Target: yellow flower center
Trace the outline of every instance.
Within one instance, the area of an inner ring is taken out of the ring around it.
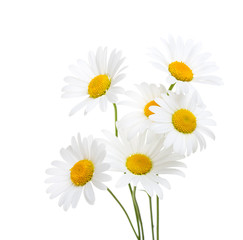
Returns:
[[[105,94],[108,89],[109,89],[111,82],[108,76],[106,75],[99,75],[95,77],[90,81],[90,82],[88,86],[88,94],[89,94],[91,98],[97,98]]]
[[[73,167],[70,170],[70,176],[71,180],[75,186],[83,186],[92,179],[92,178],[94,171],[94,167],[93,163],[89,160],[83,159],[85,160],[80,160],[79,162],[75,163]]]
[[[181,110],[177,110],[172,116],[172,122],[176,130],[185,134],[187,134],[192,133],[195,129],[197,125],[196,120],[196,118],[193,113],[186,109],[179,109]]]
[[[149,107],[152,106],[160,106],[153,100],[151,101],[145,105],[144,109],[144,113],[146,117],[148,117],[153,114],[155,114],[153,112],[149,110]]]
[[[136,175],[142,175],[147,173],[151,170],[152,166],[152,163],[150,158],[143,154],[133,154],[127,158],[126,165],[127,169],[131,172]]]
[[[193,75],[192,71],[185,63],[176,61],[171,63],[170,62],[168,69],[172,76],[176,78],[177,80],[187,82],[191,81],[193,79]]]

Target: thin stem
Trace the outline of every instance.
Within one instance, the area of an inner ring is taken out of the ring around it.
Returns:
[[[117,111],[117,107],[115,103],[113,103],[115,116],[115,136],[118,137],[118,130],[116,124],[118,117]]]
[[[139,221],[139,217],[136,205],[134,198],[134,196],[132,188],[130,183],[128,184],[132,199],[135,213],[137,223],[138,231],[138,239],[140,240],[141,238],[140,226]]]
[[[152,238],[152,240],[154,240],[154,231],[153,216],[152,203],[152,199],[150,195],[148,195],[149,199],[150,210],[151,224]]]
[[[159,198],[160,197],[156,196],[157,211],[157,240],[159,240]]]
[[[171,91],[175,85],[176,83],[172,84],[171,84],[168,90],[170,90]]]
[[[136,198],[136,186],[134,186],[133,197],[134,195],[134,201],[136,205],[136,208],[138,215],[140,223],[142,235],[142,239],[144,240],[144,233],[143,224],[139,208]]]
[[[132,198],[135,212],[136,218],[138,229],[138,235],[136,232],[128,215],[126,211],[122,205],[115,196],[108,188],[108,190],[110,193],[118,203],[121,207],[126,215],[135,234],[138,240],[142,239],[141,238],[140,235],[140,231],[139,216],[136,200],[135,200],[132,189],[130,184],[129,183],[129,187],[131,194]],[[117,107],[115,103],[113,103],[115,116],[115,136],[118,137],[118,130],[116,124],[116,123],[118,119],[118,114]],[[143,238],[144,240],[144,237]]]
[[[123,206],[117,198],[108,187],[107,189],[108,191],[116,201],[122,209],[127,217],[128,220],[131,226],[134,233],[138,240],[139,240],[138,236],[131,221],[129,216],[127,212]]]

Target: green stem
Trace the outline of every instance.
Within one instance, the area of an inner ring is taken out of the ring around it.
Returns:
[[[152,203],[152,199],[150,195],[148,195],[149,199],[150,210],[151,224],[152,238],[152,240],[154,240],[154,231],[153,216]]]
[[[127,212],[123,206],[117,198],[108,187],[107,189],[108,191],[116,201],[122,209],[124,212],[131,226],[134,233],[138,240],[139,240],[138,236],[136,232],[129,216]]]
[[[140,240],[141,238],[140,226],[139,221],[139,217],[136,205],[134,198],[134,196],[132,188],[130,183],[128,184],[132,199],[135,213],[137,223],[138,231],[138,239]]]
[[[170,90],[171,91],[175,85],[176,83],[172,84],[171,84],[168,90]]]
[[[156,196],[157,210],[157,240],[159,240],[159,198],[160,197]]]
[[[111,191],[109,188],[108,190],[110,193],[121,207],[126,215],[133,230],[133,231],[136,236],[138,240],[140,240],[140,231],[138,217],[135,207],[135,204],[134,206],[136,217],[137,222],[138,226],[138,229],[139,235],[137,234],[129,217],[125,209],[119,201]],[[115,136],[118,137],[118,130],[116,124],[116,123],[118,119],[118,114],[117,107],[115,103],[113,103],[115,116]],[[130,187],[131,187],[130,183],[129,186]],[[132,198],[133,200],[133,196],[132,194]],[[133,201],[134,203],[134,200]]]
[[[139,208],[136,198],[136,186],[134,186],[133,197],[134,197],[134,201],[136,206],[136,211],[137,209],[138,216],[140,223],[142,235],[142,239],[144,240],[144,233],[143,224]]]
[[[115,103],[113,103],[115,115],[115,136],[118,137],[118,130],[116,124],[118,117],[117,111],[117,107]]]

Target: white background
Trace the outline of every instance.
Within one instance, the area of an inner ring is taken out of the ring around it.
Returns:
[[[113,130],[113,110],[111,105],[106,113],[102,113],[98,108],[86,117],[80,112],[72,117],[68,116],[69,111],[80,99],[61,99],[61,89],[64,85],[63,78],[70,74],[68,66],[75,63],[78,58],[87,59],[88,50],[95,50],[99,46],[122,49],[128,66],[127,77],[120,85],[129,90],[133,84],[143,82],[165,83],[163,74],[152,67],[146,54],[150,46],[160,47],[160,37],[166,37],[170,34],[202,42],[205,50],[212,53],[212,58],[220,68],[217,74],[223,78],[225,86],[195,85],[217,122],[217,126],[213,129],[216,135],[216,141],[207,140],[208,147],[205,151],[197,153],[184,160],[188,166],[185,179],[174,176],[170,178],[172,189],[163,191],[165,196],[161,203],[160,233],[163,240],[204,240],[227,239],[242,240],[243,203],[242,110],[243,63],[242,8],[239,1],[210,0],[198,1],[193,0],[163,1],[124,0],[88,1],[50,1],[12,1],[0,1],[0,111],[1,115],[0,136],[1,145],[0,184],[1,193],[0,202],[0,238],[5,240],[14,239],[107,239],[135,239],[124,215],[108,193],[96,190],[96,204],[90,207],[82,197],[78,207],[65,212],[57,205],[58,199],[50,200],[46,194],[45,171],[53,160],[60,159],[59,148],[69,145],[71,137],[79,132],[83,135],[92,134],[101,138],[101,129]],[[148,211],[148,199],[142,191],[138,195],[144,218],[147,239],[151,239]],[[109,184],[130,212],[134,221],[128,189],[114,189],[114,184],[119,176],[114,174],[113,182]]]

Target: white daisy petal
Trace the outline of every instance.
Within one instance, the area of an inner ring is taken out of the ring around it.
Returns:
[[[151,186],[150,182],[148,178],[142,176],[140,180],[142,185],[143,185],[144,188],[147,193],[152,197],[153,195],[154,190],[153,189],[154,186]]]
[[[168,189],[171,189],[171,187],[169,183],[166,179],[159,177],[158,178],[159,183]]]
[[[211,130],[206,127],[201,126],[197,128],[198,130],[199,131],[205,134],[214,140],[215,140],[215,136]]]
[[[73,165],[75,162],[75,158],[71,155],[69,153],[66,149],[62,148],[60,151],[60,154],[65,161],[71,165]]]
[[[59,161],[53,161],[51,164],[56,167],[64,170],[68,169],[69,167],[65,162]]]
[[[211,113],[205,110],[205,107],[202,107],[200,98],[196,91],[186,94],[188,95],[170,93],[170,95],[158,100],[158,104],[161,106],[161,110],[159,107],[151,107],[151,110],[154,110],[154,114],[149,117],[153,120],[151,125],[151,129],[157,134],[165,134],[164,146],[167,148],[173,146],[174,151],[182,155],[186,153],[188,155],[195,152],[199,143],[201,150],[206,147],[206,143],[204,137],[201,135],[204,134],[214,139],[215,137],[212,131],[205,126],[215,126],[215,122],[211,119],[207,118],[211,116]],[[168,106],[171,110],[175,109],[171,112],[164,111],[162,106]],[[166,123],[170,120],[170,123]]]
[[[168,65],[168,62],[165,57],[158,49],[154,48],[150,48],[149,51],[150,49],[150,54],[148,54],[156,60],[162,63],[166,66]]]
[[[177,169],[173,169],[169,168],[170,169],[164,169],[159,171],[160,174],[172,174],[177,175],[183,177],[185,177],[185,174],[181,171]]]
[[[92,182],[95,187],[101,190],[106,190],[107,189],[106,185],[105,185],[102,183],[94,179],[92,179]]]
[[[153,112],[150,110],[157,107],[155,106],[159,105],[154,101],[158,98],[161,98],[161,94],[165,94],[166,90],[163,85],[157,86],[154,84],[148,84],[144,82],[136,86],[139,92],[129,91],[125,93],[132,101],[126,101],[124,104],[137,109],[133,111],[124,116],[118,123],[117,125],[120,130],[122,129],[128,132],[127,136],[129,140],[133,139],[138,133],[142,134],[148,129],[149,129],[152,123],[153,119]]]
[[[111,179],[112,178],[108,175],[103,173],[96,173],[95,176],[95,178],[103,182],[110,181]]]
[[[116,103],[118,101],[118,97],[113,93],[112,94],[109,90],[106,94],[106,96],[109,102],[114,103]]]
[[[103,172],[109,170],[110,166],[111,165],[107,163],[103,163],[101,164],[97,164],[96,167],[96,172]]]
[[[157,196],[161,199],[163,199],[163,192],[160,186],[158,185],[160,184],[153,184],[153,187]]]
[[[193,145],[192,147],[193,142],[192,144],[192,139],[191,138],[192,134],[187,135],[189,134],[187,134],[185,137],[185,142],[187,150],[187,155],[190,155],[192,153],[192,149]]]
[[[46,170],[46,174],[50,175],[61,176],[65,176],[66,174],[65,170],[58,168],[51,168]]]
[[[72,109],[69,115],[72,116],[73,115],[78,111],[84,107],[90,100],[91,99],[87,98],[86,99],[78,104],[73,108]]]
[[[70,188],[62,194],[58,202],[58,204],[61,208],[63,206],[70,193],[70,191],[71,193],[73,189],[71,188]]]
[[[77,190],[73,187],[72,187],[70,192],[69,193],[66,197],[65,201],[63,205],[63,209],[66,211],[70,208],[74,194],[75,194],[75,190]]]
[[[86,106],[87,104],[85,111],[85,113],[87,113],[94,109],[97,105],[98,105],[99,101],[98,99],[93,99],[95,100],[91,100],[88,102],[87,102]]]
[[[172,174],[183,175],[183,173],[176,168],[185,167],[185,164],[178,161],[184,157],[180,156],[172,151],[172,148],[165,149],[163,146],[164,137],[153,134],[154,138],[151,138],[149,142],[147,139],[149,130],[148,130],[142,134],[137,134],[133,139],[129,141],[126,134],[123,132],[119,132],[119,138],[115,138],[117,144],[112,144],[114,140],[111,134],[108,133],[106,134],[109,140],[107,143],[108,148],[108,152],[119,152],[121,147],[119,145],[123,146],[126,154],[120,155],[115,155],[115,157],[111,159],[115,167],[115,171],[120,171],[122,174],[116,185],[118,187],[122,187],[126,186],[130,183],[136,186],[140,183],[148,194],[152,197],[154,193],[161,197],[163,195],[159,185],[162,185],[163,187],[170,188],[170,186],[167,180],[158,176],[158,174]]]
[[[159,63],[155,62],[151,62],[152,65],[159,70],[164,71],[162,72],[167,72],[167,68],[163,65]]]
[[[163,44],[168,52],[169,57],[165,57],[165,55],[161,51],[154,48],[150,50],[153,61],[151,61],[152,65],[156,68],[168,74],[167,81],[171,84],[176,83],[175,88],[176,92],[184,94],[189,92],[194,82],[218,85],[222,85],[222,80],[215,76],[205,76],[217,70],[217,66],[212,62],[208,61],[210,54],[206,53],[202,53],[201,48],[201,44],[196,44],[191,40],[184,42],[179,36],[176,41],[173,37],[169,36],[167,41],[162,39]]]
[[[76,208],[77,206],[82,193],[83,188],[76,188],[76,190],[73,196],[72,202],[71,203],[73,208]]]
[[[78,86],[82,86],[87,85],[87,82],[78,78],[72,76],[68,76],[64,78],[64,80],[67,84],[68,83]],[[69,86],[68,84],[67,86]]]
[[[107,98],[105,96],[101,96],[103,97],[100,97],[99,104],[100,104],[100,108],[103,112],[106,111],[107,107]]]
[[[123,175],[122,175],[116,184],[116,187],[122,187],[126,186],[131,182],[134,177],[130,174],[125,174]]]
[[[50,199],[56,198],[59,195],[65,191],[70,187],[70,183],[69,182],[65,182],[63,183],[59,183],[51,185],[47,190],[47,193],[51,193],[50,195]]]
[[[195,82],[207,84],[218,85],[222,85],[223,83],[222,79],[220,77],[207,75],[205,76],[198,76],[195,80]]]
[[[95,201],[95,197],[94,192],[92,186],[90,182],[88,182],[84,187],[84,196],[88,203],[92,205],[92,203],[93,205]]]
[[[165,137],[164,145],[166,148],[170,147],[175,141],[177,137],[177,133],[175,129],[174,131],[172,131],[168,132],[166,139]]]
[[[99,47],[96,52],[89,52],[88,58],[89,64],[81,60],[78,60],[78,65],[73,65],[69,68],[75,76],[69,76],[64,79],[67,84],[62,90],[63,92],[62,96],[66,98],[81,97],[85,99],[80,103],[74,107],[70,113],[71,116],[81,109],[85,107],[84,113],[86,114],[95,108],[99,104],[101,110],[106,112],[108,101],[112,103],[118,102],[118,94],[124,93],[124,90],[120,87],[114,86],[125,77],[125,74],[123,73],[124,67],[122,67],[124,60],[121,55],[121,52],[117,52],[116,50],[113,50],[108,59],[107,56],[107,48],[103,48]]]
[[[46,182],[44,183],[56,183],[65,182],[69,180],[69,175],[64,175],[66,176],[56,176],[50,177],[44,181]]]
[[[203,119],[198,121],[200,124],[201,125],[215,126],[216,124],[216,122],[214,120],[210,119]]]
[[[92,184],[99,189],[103,190],[107,189],[103,182],[108,181],[112,178],[104,172],[109,169],[110,165],[103,162],[106,152],[104,144],[93,138],[91,135],[86,138],[81,138],[80,134],[76,137],[78,138],[72,137],[70,146],[65,149],[61,149],[60,153],[64,161],[55,161],[51,164],[56,168],[51,168],[46,170],[47,175],[53,175],[44,182],[51,183],[46,192],[50,194],[50,198],[54,198],[60,195],[59,206],[63,206],[64,211],[67,211],[71,205],[74,209],[76,207],[81,196],[82,191],[84,191],[84,196],[88,203],[93,204],[95,199],[94,192],[92,186]]]
[[[197,149],[198,143],[196,136],[193,134],[191,135],[192,147],[192,152],[195,153]]]
[[[199,143],[201,152],[204,148],[206,148],[206,143],[204,137],[200,134],[202,133],[200,133],[197,131],[194,133]]]
[[[83,82],[84,80],[87,84],[88,83],[88,79],[92,77],[93,75],[93,74],[90,67],[89,67],[88,63],[80,59],[78,59],[77,62],[79,66],[80,69],[82,69],[82,73],[84,76]]]

